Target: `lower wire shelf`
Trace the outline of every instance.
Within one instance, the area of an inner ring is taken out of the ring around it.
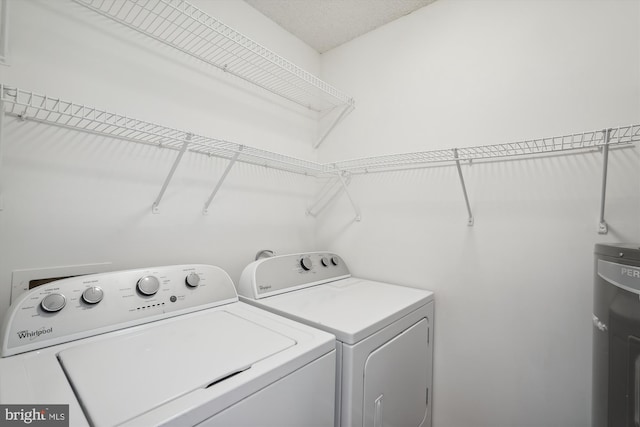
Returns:
[[[190,132],[136,119],[104,110],[0,84],[0,106],[7,115],[119,139],[171,149],[178,152],[175,162],[153,204],[152,212],[157,212],[162,197],[185,151],[227,159],[229,163],[203,209],[204,214],[232,166],[237,162],[251,164],[317,178],[334,178],[334,184],[341,183],[336,189],[341,189],[346,193],[359,221],[360,211],[346,188],[352,175],[420,168],[427,168],[435,165],[450,164],[457,167],[469,216],[468,225],[473,225],[473,217],[460,164],[476,160],[503,159],[598,149],[603,149],[603,179],[600,224],[599,233],[607,233],[607,228],[604,219],[604,203],[606,190],[607,156],[609,147],[630,145],[640,141],[640,124],[509,143],[378,156],[327,163],[321,163],[305,160],[223,140],[195,134]],[[315,204],[308,212],[317,214],[319,210]],[[0,121],[0,147],[2,143],[2,125]]]

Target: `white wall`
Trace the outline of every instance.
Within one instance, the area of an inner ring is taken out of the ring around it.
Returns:
[[[639,147],[610,152],[606,218],[610,227],[609,235],[597,235],[602,161],[601,153],[472,164],[463,167],[475,220],[473,228],[466,225],[466,211],[455,167],[451,166],[353,177],[350,192],[362,211],[362,222],[354,222],[352,209],[344,195],[320,217],[317,230],[318,244],[342,254],[356,275],[436,290],[434,427],[582,427],[590,425],[592,268],[595,242],[640,242],[640,151]],[[636,1],[440,1],[322,55],[323,77],[355,97],[356,109],[320,148],[323,161],[373,155],[508,142],[637,123],[640,119],[640,3]]]
[[[314,180],[244,165],[236,165],[205,217],[199,211],[226,162],[187,154],[162,202],[160,215],[150,214],[150,207],[175,156],[173,152],[8,118],[3,143],[3,168],[0,176],[4,200],[0,224],[0,315],[8,306],[12,270],[107,261],[117,268],[186,262],[216,263],[236,278],[258,249],[270,248],[282,253],[328,247],[344,256],[356,275],[436,290],[435,427],[585,426],[589,424],[592,244],[610,241],[640,241],[640,153],[638,147],[611,152],[606,217],[611,227],[608,236],[597,235],[601,157],[600,153],[478,164],[463,167],[477,224],[469,228],[455,168],[447,167],[354,177],[350,189],[362,210],[363,222],[353,223],[350,207],[344,196],[316,221],[304,215]],[[357,107],[320,148],[321,159],[330,160],[398,152],[503,142],[639,122],[640,116],[640,11],[637,1],[440,1],[321,56],[240,1],[198,1],[201,8],[314,73],[321,67],[325,79],[356,98]],[[317,133],[316,123],[307,112],[244,85],[108,21],[69,1],[10,0],[10,67],[0,66],[0,82],[166,125],[310,159],[316,155],[309,148]]]
[[[176,263],[208,263],[221,266],[237,281],[242,269],[260,249],[270,248],[282,253],[315,249],[314,219],[304,214],[312,195],[313,179],[245,164],[236,164],[204,217],[201,211],[227,161],[186,153],[161,203],[159,214],[151,214],[151,206],[175,158],[175,152],[8,117],[4,134],[1,180],[4,202],[0,217],[0,314],[9,306],[10,284],[14,270],[112,261],[113,270]],[[308,111],[193,60],[70,1],[30,0],[10,0],[9,32],[10,66],[0,66],[1,83],[212,137],[310,159],[316,157],[311,147],[317,135],[318,121]],[[207,12],[311,72],[318,72],[320,55],[243,2],[231,0],[194,2]]]

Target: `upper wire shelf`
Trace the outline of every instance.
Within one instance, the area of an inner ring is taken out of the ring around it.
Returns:
[[[180,151],[185,141],[189,140],[188,151],[232,160],[236,155],[238,161],[304,175],[318,176],[323,170],[323,165],[219,139],[212,138],[136,119],[95,108],[11,87],[0,85],[1,91],[0,98],[4,105],[6,114],[22,118],[130,141],[162,147]]]
[[[353,106],[354,100],[332,86],[216,19],[184,0],[74,0],[74,1],[122,24],[170,46],[184,53],[298,104],[315,111],[323,111],[343,105]]]
[[[606,145],[622,145],[640,142],[640,125],[629,125],[610,129],[608,142],[606,138],[607,129],[574,134],[509,143],[489,145],[443,150],[428,151],[370,157],[337,162],[325,165],[325,172],[332,170],[346,172],[352,174],[361,174],[405,169],[429,167],[436,163],[450,163],[466,161],[559,153],[568,151],[596,149]]]

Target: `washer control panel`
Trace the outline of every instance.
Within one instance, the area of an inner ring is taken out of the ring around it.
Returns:
[[[59,280],[36,288],[22,296],[11,306],[2,330],[2,357],[157,320],[237,301],[237,295],[232,280],[222,269],[208,265],[177,265],[88,275]]]
[[[254,262],[245,268],[242,274],[238,288],[238,292],[241,296],[253,299],[257,299],[275,295],[290,291],[350,277],[349,271],[345,263],[339,255],[326,252],[305,253],[277,256],[262,259]]]

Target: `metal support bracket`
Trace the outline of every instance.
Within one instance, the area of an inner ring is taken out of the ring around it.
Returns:
[[[332,178],[327,180],[325,184],[318,193],[316,199],[307,209],[305,213],[310,216],[317,217],[318,214],[327,207],[330,202],[335,198],[342,189],[339,178],[336,176],[332,176]]]
[[[353,103],[347,103],[344,107],[336,119],[329,127],[320,137],[317,142],[313,146],[313,148],[316,149],[323,143],[328,136],[342,119],[349,113],[354,109]]]
[[[171,169],[168,174],[159,193],[154,202],[152,206],[152,212],[155,214],[159,213],[159,205],[162,198],[185,152],[192,138],[192,134],[188,132],[179,153],[174,162]]]
[[[315,200],[307,209],[305,214],[316,218],[324,209],[328,207],[331,203],[344,189],[340,181],[338,174],[332,175],[318,193]],[[345,179],[345,184],[348,186],[351,180],[351,175],[347,175]]]
[[[474,226],[474,218],[471,209],[469,201],[465,183],[460,164],[460,161],[458,157],[458,152],[457,148],[454,148],[453,151],[454,156],[458,173],[460,180],[465,201],[468,214],[468,219],[467,226]]]
[[[608,234],[608,226],[604,218],[605,208],[606,189],[607,183],[607,176],[608,160],[609,146],[610,138],[612,129],[606,129],[602,131],[603,133],[604,144],[603,147],[603,165],[602,180],[601,197],[600,216],[598,230],[598,234]]]
[[[240,146],[238,150],[231,159],[222,175],[221,176],[212,192],[209,197],[205,203],[203,210],[203,215],[208,215],[208,209],[212,201],[224,182],[231,169],[237,160],[242,151],[244,147]]]
[[[356,214],[355,218],[354,218],[357,222],[361,221],[361,215],[360,211],[358,207],[353,200],[348,190],[346,183],[342,174],[342,172],[338,172],[337,176],[339,178],[345,193],[347,196]]]

